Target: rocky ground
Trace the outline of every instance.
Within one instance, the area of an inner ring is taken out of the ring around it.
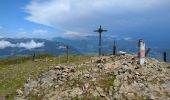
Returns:
[[[17,89],[16,91],[17,95],[15,97],[16,100],[64,100],[94,100],[141,100],[145,99],[150,100],[170,100],[170,64],[158,61],[154,59],[146,59],[146,64],[142,65],[137,64],[137,58],[132,55],[126,55],[108,56],[104,56],[100,58],[96,57],[92,57],[88,62],[77,63],[65,64],[53,66],[53,69],[51,69],[47,72],[42,74],[37,80],[28,79],[25,84],[23,89]]]

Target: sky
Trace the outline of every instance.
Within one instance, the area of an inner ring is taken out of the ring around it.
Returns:
[[[95,35],[98,33],[94,33],[93,30],[97,29],[100,25],[109,31],[104,35],[120,38],[142,38],[154,40],[159,41],[168,41],[170,38],[170,0],[0,0],[0,37],[5,37],[20,38],[24,37],[35,38],[51,38],[60,36],[65,37],[79,37],[91,35]]]

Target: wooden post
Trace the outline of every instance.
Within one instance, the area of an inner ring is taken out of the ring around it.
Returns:
[[[60,54],[58,57],[59,65],[60,63]]]
[[[36,60],[35,59],[35,52],[33,55],[32,61]]]
[[[66,45],[67,53],[67,63],[69,60],[69,55],[68,57],[69,53],[69,49],[68,51],[69,47],[67,46]]]
[[[113,55],[116,55],[116,45],[114,40],[113,52]]]

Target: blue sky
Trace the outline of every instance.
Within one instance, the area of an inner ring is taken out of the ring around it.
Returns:
[[[30,0],[13,0],[13,2],[10,1],[12,0],[0,0],[0,36],[5,37],[19,38],[26,37],[45,38],[49,38],[55,36],[57,36],[57,30],[54,28],[45,25],[37,24],[39,23],[34,23],[25,19],[25,17],[29,14],[25,12],[25,8],[24,8],[28,3],[29,5]]]
[[[73,36],[77,37],[81,36],[94,35],[93,30],[97,28],[101,25],[105,28],[109,30],[106,34],[112,36],[122,38],[128,38],[126,37],[135,38],[148,38],[154,40],[154,39],[164,41],[170,39],[170,0],[0,0],[0,36],[5,37],[15,37],[19,38],[24,37],[49,38],[60,36],[69,37],[69,36],[73,37]]]

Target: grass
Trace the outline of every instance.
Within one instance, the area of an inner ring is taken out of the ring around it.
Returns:
[[[34,79],[38,78],[39,75],[44,72],[50,69],[55,65],[59,64],[60,63],[66,63],[67,61],[66,57],[64,56],[59,57],[55,57],[48,55],[40,55],[36,56],[37,61],[32,61],[32,57],[31,56],[23,57],[19,57],[9,58],[1,60],[0,61],[0,96],[5,96],[9,97],[6,99],[13,99],[13,97],[15,94],[16,89],[23,88],[23,86],[27,78],[28,80],[29,76],[30,78]],[[73,56],[69,56],[69,62],[77,62],[84,61],[89,59],[89,56],[75,56],[71,55]]]
[[[33,58],[33,56],[20,56],[11,58],[1,59],[0,61],[0,65],[4,65],[17,64],[25,62],[29,60],[32,60]],[[36,54],[35,59],[40,59],[48,57],[52,57],[52,55],[44,54],[39,54],[41,55],[37,55]]]
[[[99,80],[98,79],[98,83],[101,87],[110,88],[108,87],[113,86],[113,83],[116,78],[116,76],[114,75],[105,75],[107,76],[103,76],[103,78]]]

